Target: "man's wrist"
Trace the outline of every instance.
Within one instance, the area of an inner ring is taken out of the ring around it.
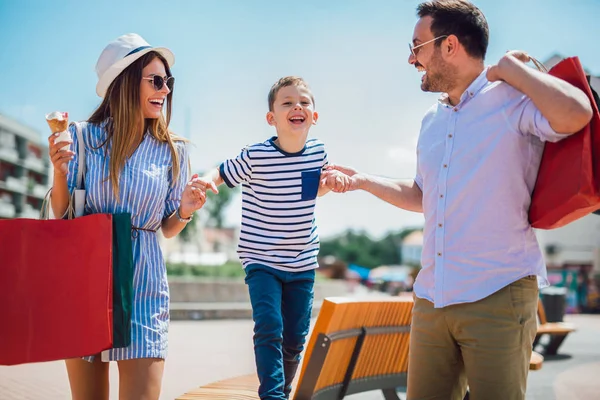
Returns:
[[[361,190],[365,190],[366,185],[368,180],[366,175],[364,174],[358,173],[354,175],[353,174],[352,179],[356,181],[357,189]]]

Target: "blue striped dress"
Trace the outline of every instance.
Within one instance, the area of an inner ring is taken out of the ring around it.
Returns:
[[[86,173],[85,177],[86,197],[85,214],[131,212],[133,226],[151,230],[159,230],[163,219],[171,215],[178,207],[189,173],[188,151],[184,142],[175,142],[180,162],[180,177],[174,181],[171,171],[172,159],[168,144],[159,142],[151,134],[146,134],[136,151],[126,162],[120,176],[120,193],[121,203],[117,201],[110,181],[105,179],[109,174],[110,143],[107,156],[104,147],[97,149],[107,136],[105,124],[99,125],[80,123],[86,148]],[[166,358],[168,343],[167,336],[169,324],[169,289],[167,279],[166,267],[156,233],[147,231],[132,232],[134,267],[134,300],[132,310],[132,344],[126,348],[111,349],[103,352],[101,356],[102,361],[111,361],[142,358]],[[68,177],[68,186],[70,193],[75,189],[79,158],[75,157],[69,164]],[[72,149],[79,148],[75,128],[71,125],[69,129],[73,140]],[[91,361],[95,357],[91,356],[84,359]]]
[[[321,172],[328,162],[324,144],[316,139],[309,139],[302,150],[296,153],[287,153],[275,144],[276,136],[266,141],[248,146],[235,158],[224,161],[220,166],[220,175],[229,188],[242,184],[242,223],[238,248],[238,255],[244,268],[252,264],[260,264],[283,271],[295,272],[318,268],[317,257],[320,245],[314,214]]]

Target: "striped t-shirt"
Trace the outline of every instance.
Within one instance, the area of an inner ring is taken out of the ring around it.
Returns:
[[[251,264],[260,264],[286,271],[301,271],[317,268],[317,256],[319,249],[319,239],[315,222],[314,213],[321,171],[328,161],[323,143],[315,139],[309,139],[302,150],[296,153],[286,153],[274,143],[276,136],[264,142],[245,147],[236,158],[227,160],[220,165],[220,174],[225,183],[232,188],[242,183],[242,223],[238,251],[241,263],[245,267]]]

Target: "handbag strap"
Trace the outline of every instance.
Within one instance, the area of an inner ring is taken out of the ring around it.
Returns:
[[[545,66],[545,65],[535,58],[530,56],[529,56],[531,61],[540,72],[547,73],[548,71],[548,70]]]
[[[78,169],[76,181],[76,189],[84,189],[85,185],[84,180],[86,169],[86,164],[85,145],[81,125],[85,123],[85,122],[78,123],[74,122],[77,137],[78,145],[77,153],[78,159]]]
[[[77,149],[78,161],[78,169],[75,188],[80,190],[85,188],[84,180],[86,169],[86,164],[85,145],[81,125],[87,122],[78,123],[73,121],[78,143]],[[52,186],[44,197],[40,211],[40,219],[48,219],[50,216],[50,198],[52,190]],[[74,191],[69,197],[69,203],[62,218],[67,216],[71,219],[74,215]]]

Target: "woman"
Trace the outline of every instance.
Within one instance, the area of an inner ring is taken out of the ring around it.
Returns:
[[[167,335],[169,320],[169,295],[166,268],[159,245],[156,232],[159,228],[167,238],[177,235],[191,219],[193,213],[204,205],[205,197],[188,181],[189,169],[188,153],[184,142],[173,135],[168,129],[172,105],[173,78],[170,69],[174,61],[173,54],[166,48],[153,48],[137,34],[127,34],[109,44],[100,55],[96,68],[99,80],[96,88],[97,94],[104,99],[87,122],[80,123],[85,145],[85,183],[86,195],[85,214],[128,212],[132,215],[132,233],[134,264],[134,301],[132,309],[132,341],[129,347],[110,350],[81,359],[71,359],[66,362],[73,400],[109,399],[108,361],[117,361],[119,372],[119,399],[159,399],[167,345]],[[50,204],[55,215],[64,215],[68,207],[69,195],[75,188],[78,163],[77,152],[60,150],[67,143],[73,150],[78,148],[76,129],[70,126],[71,141],[54,143],[55,135],[49,137],[49,152],[55,171]],[[166,102],[166,118],[162,113]]]

